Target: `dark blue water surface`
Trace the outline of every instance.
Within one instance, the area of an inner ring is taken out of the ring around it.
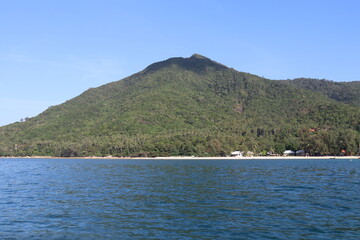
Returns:
[[[360,160],[238,160],[182,160],[102,160],[58,159],[0,159],[0,239],[360,239]]]

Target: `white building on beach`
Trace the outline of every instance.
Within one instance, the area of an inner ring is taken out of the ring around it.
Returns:
[[[287,150],[283,152],[284,157],[285,156],[294,155],[295,153],[295,152],[291,150]]]
[[[234,151],[232,152],[231,152],[230,156],[233,157],[243,157],[243,152],[239,151]]]

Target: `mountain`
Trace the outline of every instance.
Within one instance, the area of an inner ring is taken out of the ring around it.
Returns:
[[[351,100],[337,96],[335,89],[332,93],[326,88],[310,88],[312,80],[305,84],[299,80],[287,81],[269,80],[258,76],[234,70],[201,55],[195,54],[189,58],[173,58],[152,64],[140,72],[121,80],[88,90],[63,104],[51,107],[39,115],[24,122],[19,122],[0,128],[0,155],[7,156],[43,155],[48,156],[156,156],[190,155],[203,156],[224,156],[234,150],[251,151],[258,153],[274,152],[281,153],[286,149],[305,149],[310,155],[329,154],[338,154],[342,151],[348,154],[357,154],[360,137],[360,108],[357,103],[358,89]]]

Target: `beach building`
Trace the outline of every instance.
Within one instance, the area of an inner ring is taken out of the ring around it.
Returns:
[[[306,154],[305,150],[300,150],[296,151],[296,156],[305,156]]]
[[[231,152],[230,156],[233,157],[243,157],[243,152],[239,151],[234,151],[232,152]]]
[[[284,156],[292,156],[296,153],[294,151],[290,150],[285,150],[283,153]]]
[[[250,157],[254,157],[255,153],[251,151],[247,151],[245,155],[245,156]]]

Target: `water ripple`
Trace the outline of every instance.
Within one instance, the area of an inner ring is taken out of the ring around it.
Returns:
[[[170,161],[98,160],[0,159],[0,239],[7,239],[360,239],[360,233],[360,160],[300,160],[204,161]]]

